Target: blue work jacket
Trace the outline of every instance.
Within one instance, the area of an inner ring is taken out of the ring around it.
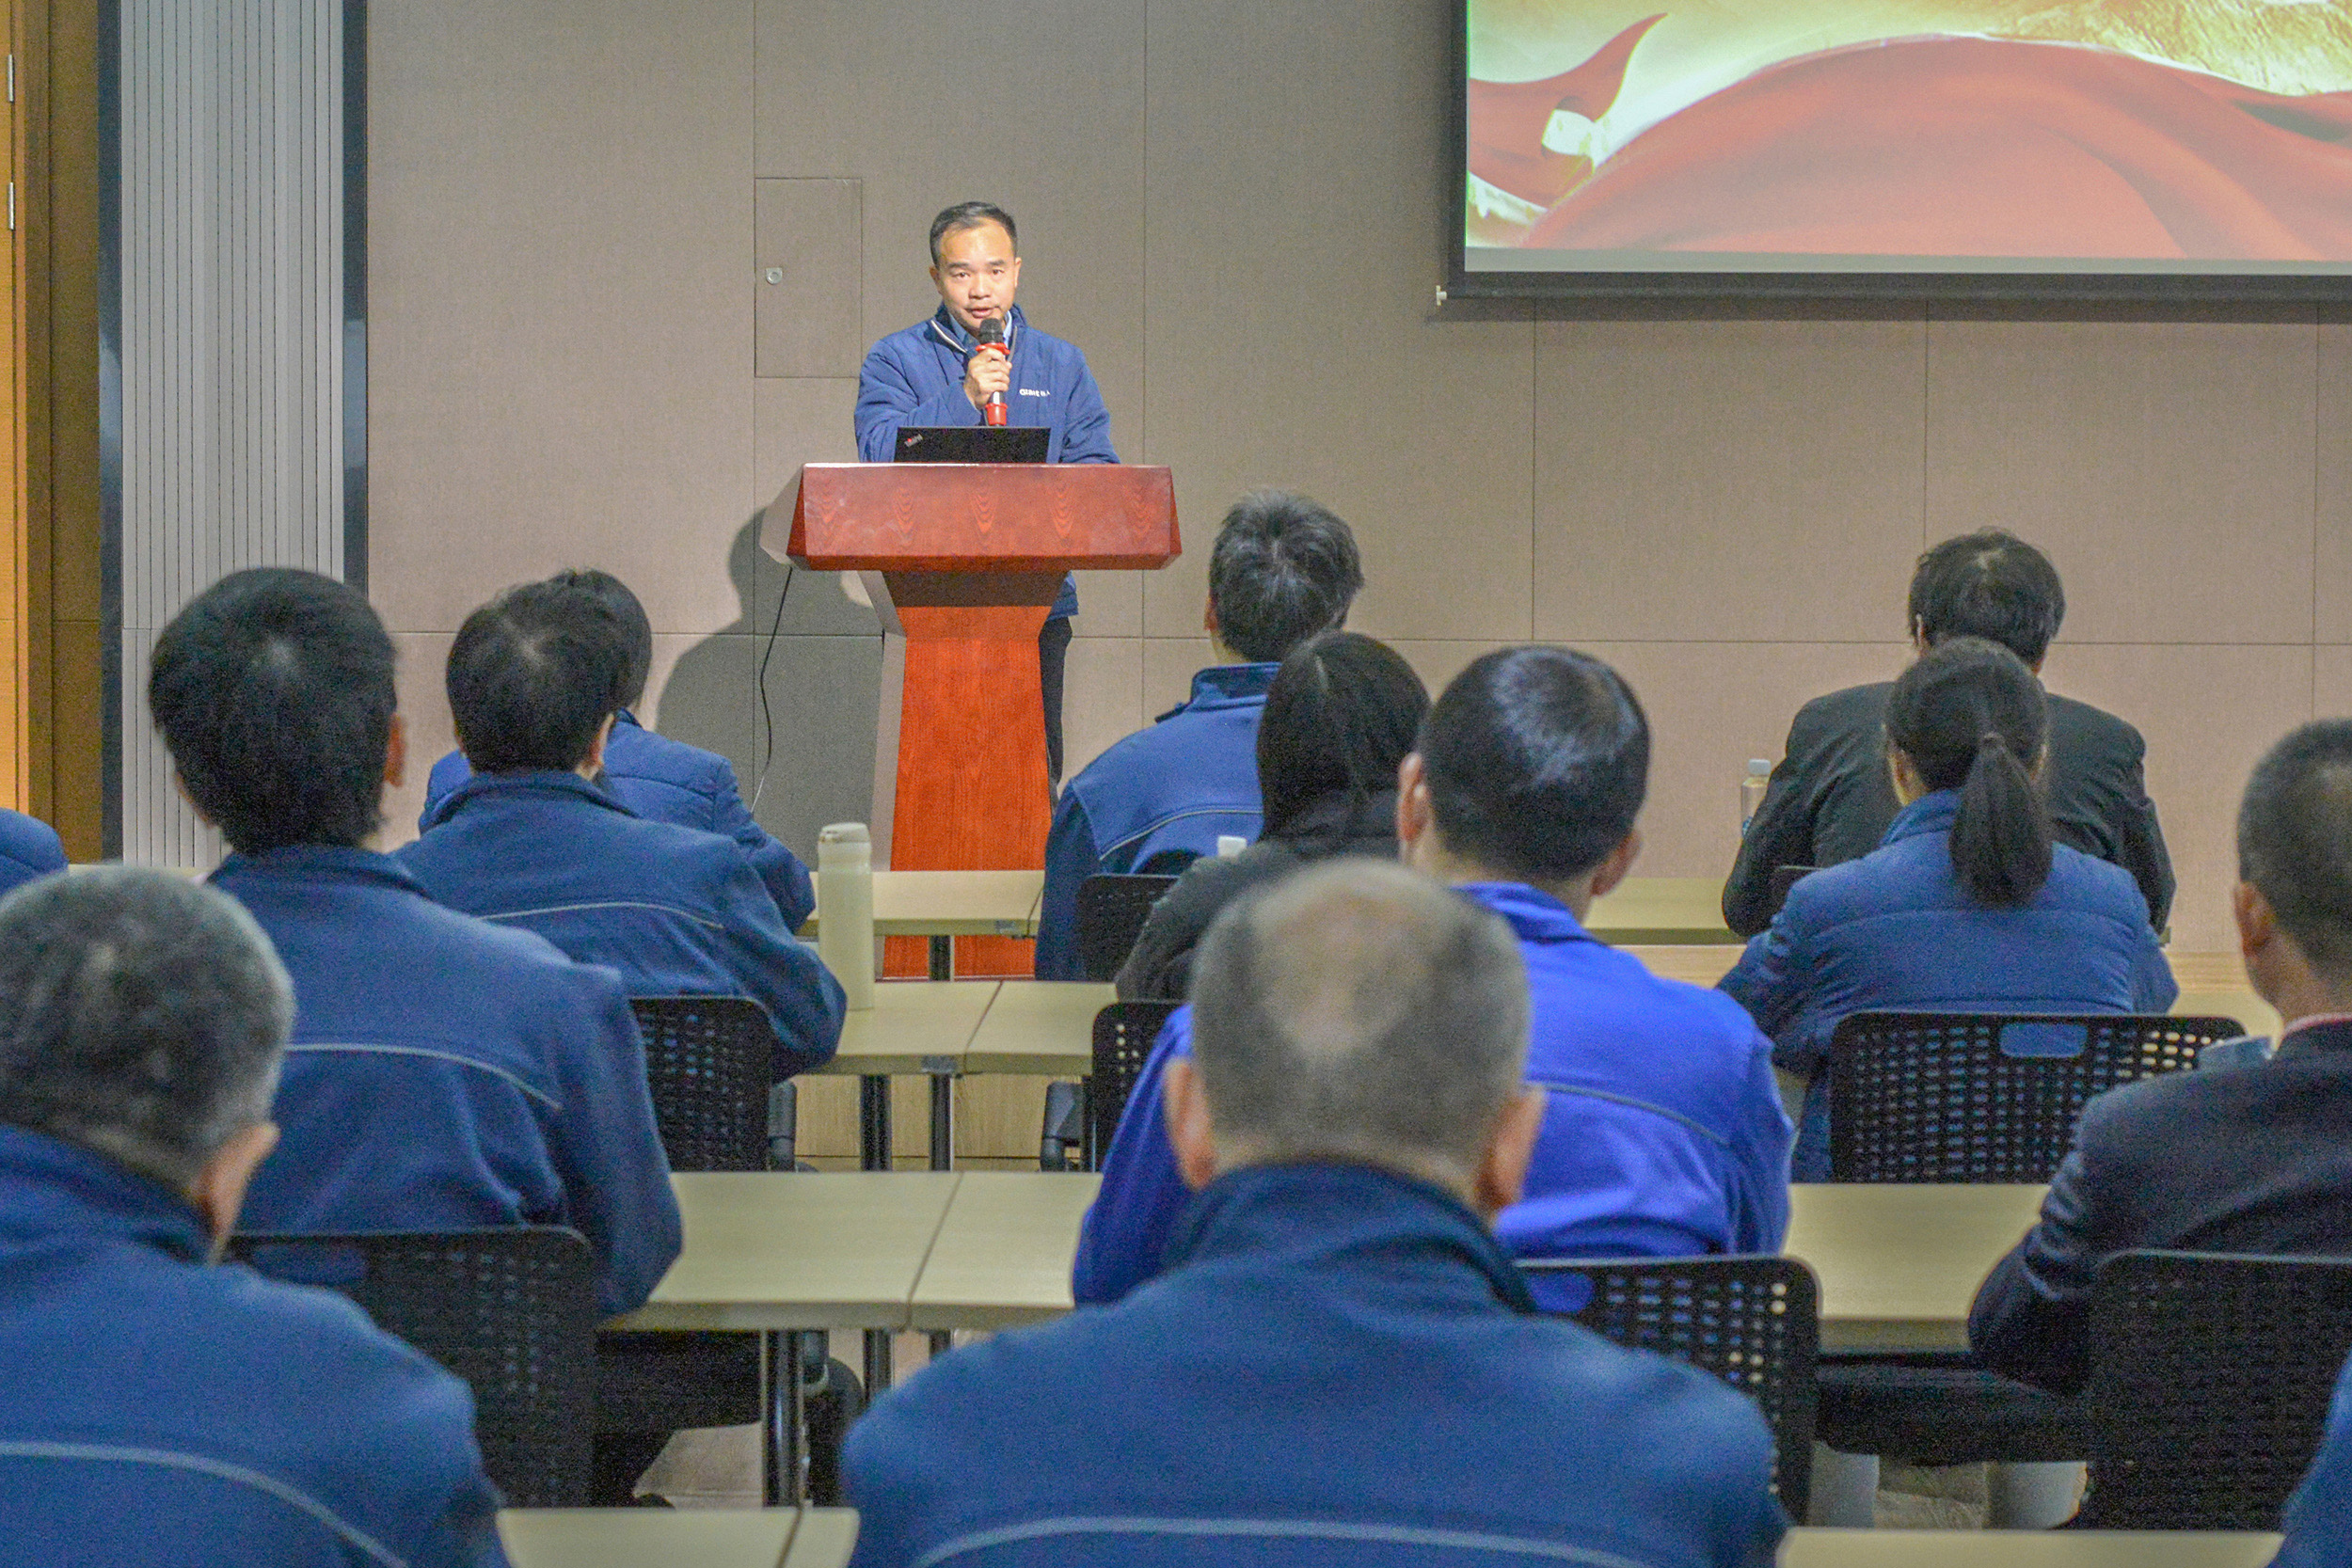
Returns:
[[[783,927],[778,911],[736,843],[714,835],[642,818],[575,773],[477,774],[445,799],[421,836],[397,854],[435,898],[482,918],[534,930],[577,961],[610,966],[632,996],[739,995],[764,1006],[777,1036],[773,1070],[779,1079],[823,1065],[836,1050],[846,1006],[843,990],[812,949]]]
[[[1567,1562],[1630,1568],[1765,1568],[1787,1527],[1768,1490],[1772,1440],[1754,1404],[1711,1378],[1660,1356],[1620,1349],[1572,1323],[1537,1316],[1519,1274],[1475,1216],[1441,1190],[1364,1165],[1250,1166],[1223,1175],[1200,1195],[1170,1251],[1169,1272],[1122,1302],[961,1348],[883,1397],[850,1432],[843,1476],[863,1520],[854,1568],[1006,1568],[1052,1560],[1120,1568],[1214,1562],[1246,1568],[1412,1568]]]
[[[604,789],[641,817],[719,834],[737,841],[775,902],[787,929],[798,931],[813,911],[815,899],[809,871],[803,863],[754,818],[741,798],[733,765],[726,757],[645,729],[628,710],[619,711],[604,753]],[[463,752],[453,751],[434,764],[418,829],[422,833],[443,799],[472,775]]]
[[[1194,858],[1216,854],[1219,836],[1258,837],[1263,811],[1256,764],[1256,738],[1268,690],[1279,662],[1207,668],[1196,673],[1189,701],[1107,749],[1061,788],[1049,834],[1035,969],[1038,979],[1083,979],[1074,929],[1077,889],[1089,875],[1181,871]]]
[[[273,1568],[491,1568],[505,1562],[495,1529],[496,1493],[481,1467],[469,1390],[425,1357],[375,1327],[341,1295],[267,1281],[243,1266],[206,1266],[212,1238],[185,1198],[97,1153],[20,1128],[0,1125],[0,1567],[177,1568],[187,1563],[267,1563]]]
[[[680,1249],[680,1221],[651,1106],[642,1043],[621,986],[609,972],[574,963],[532,932],[496,927],[437,905],[395,860],[361,849],[305,846],[228,858],[211,882],[244,904],[269,936],[293,981],[297,1012],[274,1108],[282,1139],[248,1191],[242,1225],[248,1231],[324,1232],[557,1225],[580,1230],[597,1258],[599,1308],[608,1315],[641,1307]]]
[[[893,462],[898,431],[903,427],[965,427],[982,424],[982,415],[962,392],[965,365],[975,342],[943,304],[930,319],[885,337],[873,346],[861,368],[853,427],[862,462]],[[1080,350],[1028,325],[1019,306],[1007,312],[1011,385],[1006,399],[1008,426],[1047,427],[1049,463],[1117,463],[1107,409]],[[1078,610],[1074,585],[1067,577],[1049,614],[1069,617]]]
[[[0,895],[48,873],[64,870],[68,863],[57,832],[41,819],[10,810],[0,809]]]
[[[2305,1478],[2285,1507],[2282,1525],[2284,1538],[2271,1568],[2336,1568],[2352,1560],[2352,1362],[2348,1362],[2339,1378],[2331,1402],[2323,1442]]]
[[[1768,1043],[1738,1008],[1708,990],[1653,975],[1640,961],[1592,938],[1561,902],[1524,884],[1469,884],[1458,891],[1511,924],[1528,971],[1532,1007],[1528,1081],[1547,1090],[1547,1108],[1520,1201],[1499,1215],[1495,1232],[1514,1257],[1529,1259],[1654,1257],[1779,1252],[1788,1225],[1789,1126],[1772,1078]],[[1167,1130],[1161,1088],[1168,1061],[1191,1053],[1188,1007],[1170,1017],[1134,1089],[1104,1161],[1100,1195],[1085,1219],[1073,1269],[1073,1294],[1079,1302],[1115,1302],[1160,1271],[1168,1241],[1187,1200]],[[1538,1283],[1546,1295],[1573,1289]]]
[[[1774,1038],[1777,1066],[1811,1076],[1794,1164],[1796,1180],[1828,1180],[1828,1047],[1836,1026],[1848,1013],[1864,1010],[2053,1013],[2163,1012],[2178,990],[2149,923],[2146,900],[2129,873],[2060,844],[2054,847],[2050,876],[2034,898],[2023,908],[1992,908],[1978,902],[1960,885],[1947,847],[1960,792],[1947,789],[1925,795],[1898,814],[1878,851],[1801,879],[1768,929],[1750,941],[1740,962],[1719,984]]]

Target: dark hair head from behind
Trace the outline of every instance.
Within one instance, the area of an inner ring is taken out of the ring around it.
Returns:
[[[941,261],[941,243],[948,233],[966,230],[992,223],[1001,226],[1017,252],[1018,246],[1017,230],[1012,215],[1001,206],[983,201],[968,200],[948,207],[936,215],[930,227],[929,244],[932,266],[937,267]]]
[[[620,618],[601,599],[581,588],[555,582],[533,582],[510,589],[466,618],[452,647],[447,672],[448,695],[458,739],[470,767],[477,772],[562,771],[575,768],[586,758],[605,720],[622,706],[631,662],[628,637]]]
[[[1419,743],[1436,824],[1449,852],[1493,871],[1536,882],[1563,881],[1596,868],[1631,833],[1645,795],[1651,740],[1645,716],[1631,689],[1609,665],[1588,655],[1549,645],[1502,649],[1478,658],[1445,689],[1428,715]]]
[[[291,986],[265,935],[234,900],[180,874],[116,865],[56,875],[24,885],[0,901],[0,1120],[103,1153],[174,1190],[185,1190],[208,1160],[235,1133],[268,1117],[277,1072],[294,1013]]]
[[[2278,924],[2316,971],[2338,982],[2352,977],[2352,720],[2332,719],[2300,726],[2274,745],[2253,769],[2237,817],[2239,879],[2252,885],[2268,904]]]
[[[579,589],[591,594],[612,610],[622,626],[629,646],[629,665],[618,706],[631,709],[642,700],[650,673],[652,655],[652,634],[649,620],[639,598],[620,579],[598,568],[562,570],[548,579],[550,584]]]
[[[2046,806],[2036,780],[2046,741],[2046,701],[2041,683],[2018,656],[2000,644],[1975,638],[1956,638],[1935,645],[1896,681],[1884,719],[1888,742],[1908,759],[1928,791],[1958,789],[1961,800],[1948,841],[1953,866],[1963,888],[1979,901],[1999,907],[2029,903],[2047,879],[2054,853]]]
[[[225,577],[187,604],[156,638],[149,681],[149,705],[189,799],[239,852],[255,853],[299,845],[358,847],[377,829],[395,698],[393,647],[379,619],[361,593],[344,584],[307,571],[268,566]]]
[[[1364,581],[1354,533],[1343,519],[1309,498],[1279,490],[1259,490],[1245,496],[1229,511],[1213,547],[1209,567],[1209,596],[1223,644],[1249,662],[1278,662],[1316,633],[1343,626],[1349,608]]]
[[[1943,541],[1919,558],[1910,590],[1909,615],[1913,628],[1931,647],[1955,637],[1978,638],[2002,644],[2029,666],[2039,668],[2062,622],[2065,607],[2062,586],[2054,566],[2040,550],[2002,530],[1988,529]]]
[[[1366,799],[1394,789],[1401,762],[1411,752],[1430,704],[1426,689],[1409,665],[1394,651],[1374,639],[1351,632],[1328,631],[1310,639],[1285,658],[1269,689],[1256,744],[1265,833],[1279,837],[1314,803],[1336,796],[1347,799],[1346,821],[1354,821]]]

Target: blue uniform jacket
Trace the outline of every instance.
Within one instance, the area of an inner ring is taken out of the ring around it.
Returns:
[[[853,425],[861,461],[893,462],[899,428],[977,426],[983,419],[962,391],[966,363],[974,341],[943,304],[930,320],[882,338],[869,352],[862,367]],[[1048,463],[1116,463],[1107,410],[1080,350],[1028,325],[1018,305],[1008,312],[1011,387],[1006,399],[1008,426],[1048,427]],[[1067,577],[1050,614],[1073,616],[1078,609],[1073,583]]]
[[[1171,1250],[1169,1274],[1121,1302],[960,1349],[883,1397],[850,1432],[843,1475],[863,1520],[854,1568],[1002,1568],[1054,1560],[1120,1568],[1214,1562],[1246,1568],[1412,1568],[1568,1562],[1628,1568],[1764,1567],[1786,1529],[1768,1490],[1772,1441],[1754,1405],[1718,1382],[1660,1356],[1622,1350],[1571,1323],[1536,1316],[1519,1274],[1472,1214],[1440,1190],[1361,1165],[1252,1166],[1225,1174],[1200,1194]]]
[[[574,963],[532,933],[496,927],[437,905],[395,860],[361,849],[306,847],[229,857],[211,881],[247,908],[270,938],[294,982],[297,1013],[274,1108],[282,1140],[249,1189],[242,1223],[246,1231],[318,1232],[460,1228],[532,1224],[571,1226],[589,1241],[598,1262],[599,1308],[610,1315],[641,1306],[679,1252],[681,1225],[650,1102],[642,1043],[621,986],[611,973]]]
[[[1192,858],[1216,854],[1218,836],[1258,837],[1263,816],[1254,747],[1267,692],[1279,663],[1213,667],[1196,673],[1189,701],[1103,752],[1060,791],[1048,840],[1035,971],[1038,979],[1082,980],[1073,924],[1078,886],[1090,875],[1181,871]]]
[[[1774,1039],[1776,1065],[1811,1077],[1793,1169],[1798,1181],[1828,1180],[1827,1052],[1836,1023],[1850,1012],[1864,1010],[2013,1012],[2163,1012],[2178,991],[2148,920],[2146,901],[2129,872],[2057,844],[2049,879],[2030,904],[2021,909],[1988,909],[1960,887],[1947,845],[1960,794],[1950,789],[1925,795],[1899,813],[1878,851],[1802,879],[1769,928],[1749,942],[1740,962],[1720,983]]]
[[[641,817],[719,834],[736,840],[773,898],[787,930],[798,930],[813,912],[815,900],[809,870],[795,854],[758,824],[743,802],[733,766],[726,757],[645,729],[625,709],[618,714],[604,754],[605,789]],[[436,763],[430,774],[425,803],[419,821],[420,833],[429,825],[442,800],[472,775],[462,752],[452,752]]]
[[[489,1568],[505,1563],[495,1530],[496,1494],[482,1469],[467,1387],[416,1352],[377,1329],[342,1296],[268,1281],[241,1266],[206,1267],[211,1237],[185,1199],[97,1154],[17,1127],[0,1127],[0,1568],[103,1563],[108,1568],[165,1568],[192,1563],[268,1563],[273,1568]]]
[[[749,996],[765,1006],[777,1036],[774,1071],[780,1079],[824,1064],[836,1049],[846,1006],[843,989],[810,947],[784,929],[777,910],[735,842],[640,817],[575,773],[476,775],[445,798],[422,836],[397,853],[433,897],[470,914],[536,931],[575,960],[616,969],[630,996],[710,994]]]
[[[2284,1540],[2271,1568],[2336,1568],[2352,1559],[2352,1362],[2348,1362],[2335,1388],[2322,1445],[2303,1481],[2286,1506],[2283,1518]]]
[[[31,816],[0,808],[0,895],[48,873],[64,870],[68,863],[58,833],[48,824]]]
[[[1470,884],[1459,891],[1511,923],[1528,970],[1532,1005],[1529,1081],[1547,1089],[1549,1102],[1520,1202],[1500,1215],[1495,1231],[1516,1258],[1660,1257],[1780,1251],[1788,1220],[1788,1165],[1790,1130],[1770,1072],[1769,1044],[1737,1008],[1711,991],[1653,975],[1636,959],[1589,936],[1564,904],[1524,884]],[[1168,1060],[1190,1053],[1189,1008],[1177,1012],[1155,1044],[1105,1156],[1100,1196],[1087,1215],[1073,1272],[1078,1302],[1114,1302],[1153,1275],[1187,1199],[1168,1134],[1160,1090]]]

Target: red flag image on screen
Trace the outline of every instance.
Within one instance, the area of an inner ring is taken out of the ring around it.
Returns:
[[[1799,56],[1764,69],[1645,130],[1545,214],[1522,242],[1532,248],[1935,256],[2352,261],[2352,93],[2279,96],[2203,72],[2086,44],[1976,38],[1898,39]]]

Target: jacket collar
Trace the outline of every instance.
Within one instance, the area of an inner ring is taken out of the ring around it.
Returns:
[[[1223,1174],[1196,1196],[1170,1240],[1165,1255],[1168,1270],[1231,1258],[1281,1259],[1321,1275],[1355,1268],[1375,1275],[1391,1289],[1405,1276],[1464,1272],[1483,1286],[1479,1292],[1519,1314],[1537,1310],[1523,1277],[1488,1228],[1450,1194],[1414,1179],[1368,1165],[1342,1164],[1250,1165]]]
[[[931,339],[961,356],[969,356],[975,345],[974,340],[954,317],[943,302],[929,324]],[[1026,320],[1017,304],[1008,309],[1006,345],[1009,356],[1015,351]]]
[[[1900,810],[1892,820],[1882,841],[1882,847],[1910,837],[1937,832],[1948,832],[1956,819],[1960,797],[1958,789],[1947,789],[1930,792]]]
[[[207,880],[219,883],[232,893],[239,884],[294,882],[334,882],[369,884],[428,897],[423,888],[398,860],[365,848],[301,844],[253,853],[234,852],[227,856]]]
[[[0,1248],[61,1236],[127,1239],[189,1263],[201,1263],[209,1256],[210,1237],[205,1223],[184,1197],[105,1156],[27,1129],[0,1125]]]
[[[2281,1034],[2276,1053],[2280,1057],[2314,1053],[2352,1051],[2352,1019],[2338,1015],[2322,1015],[2295,1024]]]
[[[1458,883],[1456,892],[1504,919],[1521,943],[1556,943],[1573,942],[1598,942],[1583,927],[1567,906],[1556,897],[1525,883]]]
[[[1279,661],[1211,667],[1196,672],[1187,702],[1158,716],[1156,722],[1188,711],[1207,711],[1263,704],[1272,681],[1280,667]]]
[[[633,817],[635,813],[585,779],[568,770],[491,774],[474,773],[444,798],[424,826],[427,832],[448,821],[476,800],[507,799],[550,804],[584,804]]]

